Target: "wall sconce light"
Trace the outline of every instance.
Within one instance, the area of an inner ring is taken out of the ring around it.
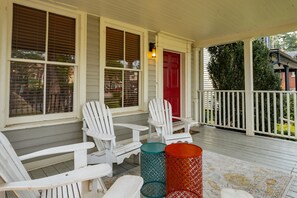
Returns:
[[[151,52],[151,56],[152,58],[156,58],[156,50],[155,43],[149,43],[149,51]]]

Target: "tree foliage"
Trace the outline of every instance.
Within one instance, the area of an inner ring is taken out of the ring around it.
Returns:
[[[244,90],[244,55],[243,42],[237,42],[235,43],[210,47],[208,50],[210,54],[210,61],[208,64],[208,71],[211,79],[213,83],[214,88],[220,90]],[[280,90],[280,85],[281,81],[279,75],[275,74],[272,67],[269,62],[268,56],[269,50],[261,41],[255,40],[253,43],[253,66],[254,90]]]
[[[297,32],[289,32],[285,34],[281,34],[274,36],[271,37],[271,38],[273,42],[273,48],[277,48],[287,52],[292,51],[297,51]]]

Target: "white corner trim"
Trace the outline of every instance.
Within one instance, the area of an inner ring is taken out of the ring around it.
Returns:
[[[172,51],[181,54],[181,65],[183,71],[182,78],[181,78],[183,82],[181,87],[185,87],[184,88],[183,92],[181,92],[183,100],[181,106],[181,111],[184,117],[190,118],[191,116],[192,103],[191,102],[192,97],[191,96],[191,67],[192,67],[191,63],[192,45],[193,41],[163,32],[159,32],[157,35],[157,67],[156,71],[157,81],[157,97],[163,98],[163,51]]]
[[[1,103],[0,108],[0,129],[4,128],[6,121],[7,114],[6,113],[7,106],[5,105],[7,100],[7,83],[7,51],[8,53],[6,42],[7,44],[8,36],[8,26],[9,28],[8,21],[8,1],[6,0],[1,0],[0,7],[0,29],[1,27],[0,36],[0,99]]]

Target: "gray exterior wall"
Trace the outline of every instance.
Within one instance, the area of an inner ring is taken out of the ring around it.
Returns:
[[[12,145],[18,155],[22,155],[43,149],[51,147],[58,146],[75,143],[82,142],[82,130],[81,132],[82,125],[81,121],[76,123],[73,123],[57,125],[43,127],[39,127],[24,129],[9,131],[3,131],[4,135],[8,138]]]
[[[98,100],[99,98],[99,67],[99,37],[100,39],[99,34],[100,22],[98,17],[88,15],[88,19],[87,17],[88,22],[87,27],[88,31],[87,36],[87,66],[86,71],[87,75],[86,82],[87,87],[86,92],[86,97],[87,101]]]
[[[3,131],[4,135],[8,138],[18,155],[22,155],[50,147],[58,146],[75,143],[82,142],[82,122],[76,122],[74,123],[62,124],[49,126],[37,127],[15,130]],[[100,84],[99,74],[99,18],[94,16],[89,15],[87,27],[88,28],[87,39],[87,80],[86,97],[87,101],[99,99],[99,82]],[[147,126],[148,113],[144,111],[144,113],[127,116],[122,116],[114,117],[114,122],[121,123],[133,123]],[[156,64],[153,58],[149,63],[148,73],[149,71],[149,88],[148,88],[150,100],[156,96]],[[119,141],[132,137],[131,130],[120,128],[115,128],[117,139]],[[146,132],[142,134],[148,133]]]
[[[203,60],[204,76],[203,74],[204,79],[203,79],[204,81],[203,86],[204,84],[204,90],[209,90],[213,89],[212,81],[211,81],[208,70],[208,64],[210,60],[210,55],[207,49],[208,48],[203,48]]]
[[[99,100],[99,86],[100,82],[99,75],[100,70],[99,59],[100,61],[99,55],[100,45],[99,41],[100,23],[100,18],[95,16],[88,15],[88,20],[87,44],[87,84],[86,93],[87,101],[95,100]],[[130,123],[142,125],[147,125],[148,113],[139,114],[128,116],[114,116],[114,123]],[[155,97],[155,64],[149,64],[149,96],[152,95],[151,97]],[[128,129],[117,127],[115,130],[116,136],[116,140],[119,141],[130,138],[132,137],[132,133],[130,129]],[[100,81],[103,82],[103,80]]]

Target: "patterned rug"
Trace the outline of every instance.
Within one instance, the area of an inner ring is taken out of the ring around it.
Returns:
[[[280,198],[284,196],[294,176],[283,172],[266,167],[218,154],[203,150],[203,198],[213,198],[220,197],[220,190],[223,188],[228,188],[241,189],[246,191],[252,194],[256,198]],[[128,171],[123,174],[118,175],[112,178],[104,178],[104,181],[108,189],[116,179],[122,175],[126,174],[139,175],[139,166]]]

